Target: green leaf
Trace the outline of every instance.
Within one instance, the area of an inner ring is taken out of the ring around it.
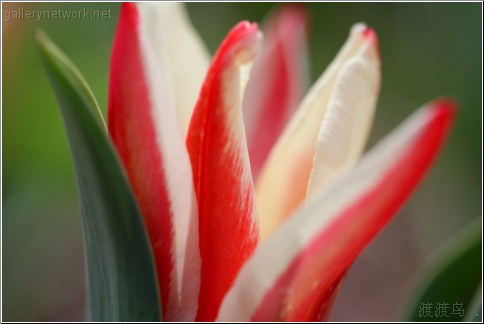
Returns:
[[[479,219],[465,229],[445,247],[427,268],[417,285],[418,289],[408,308],[407,321],[464,321],[469,312],[478,311],[473,309],[472,301],[474,296],[481,285],[482,263],[481,223]]]
[[[57,97],[69,142],[72,157],[75,167],[83,226],[88,278],[88,319],[94,321],[161,321],[161,314],[155,270],[150,246],[141,216],[121,165],[110,141],[97,103],[83,78],[71,62],[43,33],[39,31],[37,39],[44,64]]]

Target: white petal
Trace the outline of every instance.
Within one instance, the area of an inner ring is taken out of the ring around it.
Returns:
[[[159,2],[155,3],[143,2],[138,4],[143,20],[152,36],[151,38],[156,54],[174,94],[179,124],[183,135],[185,135],[195,105],[210,61],[210,56],[199,36],[191,23],[183,3],[171,2]]]
[[[320,128],[316,146],[316,150],[311,177],[308,188],[308,197],[314,192],[326,185],[333,179],[353,166],[358,161],[365,146],[371,127],[375,108],[380,86],[380,65],[373,44],[369,43],[362,49],[363,54],[348,61],[340,71],[331,96],[328,103],[327,110]]]

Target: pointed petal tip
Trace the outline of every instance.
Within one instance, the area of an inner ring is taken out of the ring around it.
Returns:
[[[455,116],[458,110],[458,105],[456,101],[452,98],[450,97],[442,97],[444,98],[439,98],[434,100],[430,103],[430,107],[436,111],[437,112],[445,116],[450,119],[456,118],[455,117]]]
[[[365,40],[369,42],[373,47],[374,48],[379,61],[381,61],[380,51],[379,44],[378,36],[375,30],[372,28],[368,26],[364,25],[361,31],[362,34]]]
[[[275,34],[279,35],[278,37],[291,39],[291,35],[295,34],[302,33],[301,40],[307,41],[309,27],[311,18],[308,11],[303,4],[295,3],[289,3],[277,8],[274,13],[270,18],[266,27],[264,30],[268,32],[272,29]]]
[[[381,57],[380,53],[378,36],[375,30],[367,25],[365,22],[360,22],[353,25],[350,30],[350,34],[349,38],[350,38],[359,43],[367,44],[367,48],[369,48],[371,54],[377,62],[381,63]]]
[[[233,32],[237,34],[240,38],[255,34],[259,31],[259,27],[257,23],[248,21],[246,20],[242,20],[244,21],[240,21],[233,29]]]
[[[275,22],[281,27],[288,28],[294,28],[294,26],[298,26],[302,25],[306,28],[310,21],[310,17],[309,13],[304,5],[299,3],[290,3],[283,6],[278,10],[276,11],[275,16]]]
[[[379,52],[379,45],[378,36],[375,30],[364,22],[360,22],[353,25],[350,31],[350,35],[353,36],[358,36],[363,37],[363,39],[369,42],[370,42],[370,44],[374,45],[378,52]]]
[[[245,20],[240,22],[230,31],[228,36],[220,47],[219,53],[227,53],[226,50],[230,48],[229,53],[237,56],[237,64],[242,65],[253,60],[257,53],[262,39],[262,34],[257,23],[253,23]],[[239,46],[233,46],[238,42]]]
[[[254,22],[251,22],[247,20],[243,20],[237,24],[235,28],[241,28],[249,30],[258,30],[258,23]]]
[[[364,34],[364,32],[368,27],[366,23],[362,22],[358,22],[358,23],[353,24],[350,31],[350,35],[363,34]]]
[[[136,4],[132,2],[125,2],[121,3],[121,10],[124,11],[136,11],[137,9]]]
[[[370,41],[373,42],[377,44],[378,42],[378,38],[376,33],[374,29],[370,27],[366,27],[363,31],[363,36]]]
[[[451,98],[439,98],[432,101],[427,105],[429,111],[432,116],[433,123],[439,127],[442,130],[443,134],[448,134],[454,121],[456,115],[458,110],[458,106],[456,102]]]
[[[118,24],[124,24],[131,26],[128,28],[133,28],[138,25],[139,21],[139,12],[137,7],[135,3],[127,2],[123,2],[121,5]],[[122,36],[121,34],[120,37],[125,37],[125,33],[124,31]],[[118,25],[117,30],[122,29],[119,25]],[[117,33],[119,32],[118,30]]]
[[[364,36],[366,39],[374,41],[373,40],[378,37],[377,36],[375,30],[373,28],[366,26],[362,31],[363,36]]]

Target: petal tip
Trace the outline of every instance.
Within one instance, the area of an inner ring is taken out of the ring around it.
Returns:
[[[237,31],[246,34],[246,33],[249,34],[257,33],[259,30],[258,24],[254,22],[246,21],[248,20],[244,20],[240,22],[234,27],[234,31]]]
[[[124,11],[134,11],[138,8],[136,8],[136,4],[131,2],[124,2],[122,3],[121,4],[121,10]]]
[[[129,2],[123,2],[121,5],[119,16],[119,23],[123,22],[132,26],[134,26],[138,25],[139,21],[139,13],[138,8],[135,3]]]
[[[456,101],[452,98],[448,97],[439,98],[432,101],[429,106],[436,120],[440,120],[445,127],[449,128],[456,116],[458,109],[458,105]]]
[[[366,29],[368,29],[368,26],[363,22],[359,22],[355,24],[354,24],[351,29],[350,31],[350,35],[354,35],[363,34]]]
[[[362,29],[362,31],[361,32],[365,40],[369,42],[374,48],[378,56],[378,58],[380,58],[380,54],[378,36],[376,32],[373,28],[366,26]]]
[[[284,28],[298,26],[302,26],[307,27],[310,20],[310,16],[304,5],[299,3],[292,3],[282,6],[275,14],[275,20],[277,24]]]
[[[258,24],[247,21],[241,21],[232,29],[224,43],[223,48],[230,46],[233,46],[233,48],[232,52],[238,57],[237,60],[238,64],[242,65],[254,59],[255,56],[258,51],[262,38],[262,33],[259,28]],[[241,45],[239,46],[234,46],[235,42]]]
[[[376,33],[374,29],[370,27],[366,26],[362,31],[363,36],[367,39],[372,40],[375,38],[376,38]]]
[[[359,23],[353,25],[351,29],[350,35],[357,38],[361,39],[362,38],[364,42],[367,42],[374,48],[379,61],[380,60],[381,61],[379,52],[379,43],[377,34],[375,30],[367,25],[367,24],[363,22],[359,22]]]
[[[452,116],[455,115],[458,109],[458,105],[457,103],[453,98],[449,97],[446,97],[442,98],[436,99],[432,102],[431,106],[435,109],[441,110],[447,114]]]

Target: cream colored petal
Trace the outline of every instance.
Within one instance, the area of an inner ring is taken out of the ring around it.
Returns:
[[[358,70],[351,67],[357,59],[366,63],[362,65],[376,66],[377,62],[370,64],[368,60],[379,61],[379,55],[368,55],[367,48],[372,47],[376,54],[378,50],[374,32],[363,24],[357,24],[352,29],[348,39],[333,61],[307,94],[298,110],[272,151],[263,169],[256,188],[262,238],[267,237],[285,220],[290,213],[304,201],[308,188],[308,184],[316,151],[316,142],[327,111],[328,107],[334,112],[335,100],[341,96],[334,92],[341,93],[340,84],[346,80],[349,72]]]
[[[307,197],[323,187],[336,177],[355,165],[361,155],[366,144],[371,127],[375,108],[380,86],[380,63],[374,45],[369,42],[362,50],[362,54],[348,61],[340,71],[327,107],[325,115],[319,131],[312,171],[308,188]]]

